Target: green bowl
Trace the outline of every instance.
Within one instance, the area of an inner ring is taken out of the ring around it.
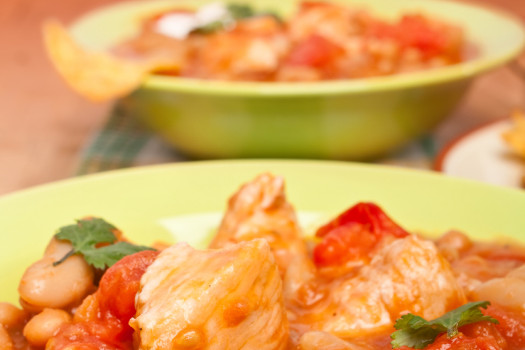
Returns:
[[[486,71],[506,63],[518,55],[524,46],[525,32],[521,22],[512,16],[487,8],[444,0],[338,0],[349,5],[362,5],[378,16],[394,17],[408,11],[418,11],[459,24],[464,28],[467,38],[480,51],[475,58],[463,63],[448,67],[407,74],[374,78],[308,83],[268,83],[208,81],[152,75],[124,102],[133,109],[133,114],[179,150],[191,156],[199,158],[272,157],[325,158],[362,160],[383,155],[430,131],[453,110],[475,77]],[[149,14],[173,7],[196,7],[208,2],[203,0],[152,0],[117,4],[89,13],[71,26],[73,34],[80,43],[91,49],[106,49],[136,33],[142,20]],[[249,3],[261,9],[272,9],[286,17],[297,7],[298,0],[235,0]]]
[[[323,161],[262,161],[215,161],[183,163],[114,171],[72,179],[38,187],[9,195],[0,198],[0,300],[16,302],[18,282],[27,266],[41,257],[47,243],[59,227],[73,223],[75,219],[90,216],[101,216],[123,230],[127,237],[136,243],[149,244],[157,240],[172,241],[186,241],[202,249],[213,228],[217,227],[229,197],[243,184],[262,172],[269,172],[285,177],[287,197],[299,213],[303,223],[307,221],[320,223],[359,201],[373,201],[380,205],[391,217],[408,230],[421,232],[427,235],[440,235],[451,229],[461,230],[476,239],[491,239],[509,237],[525,242],[525,191],[491,186],[471,181],[444,177],[439,174],[391,167]]]

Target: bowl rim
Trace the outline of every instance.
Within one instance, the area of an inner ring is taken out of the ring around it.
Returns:
[[[320,172],[325,171],[329,168],[335,171],[341,170],[372,174],[391,174],[409,179],[418,178],[422,181],[437,181],[446,186],[460,186],[466,190],[472,190],[498,193],[525,200],[525,192],[521,189],[499,186],[477,180],[450,176],[434,169],[423,169],[408,167],[402,167],[388,164],[366,163],[352,161],[285,158],[267,158],[263,159],[251,158],[244,159],[226,159],[204,160],[162,163],[115,169],[55,180],[6,193],[0,195],[0,206],[15,199],[38,194],[42,192],[52,191],[58,188],[66,188],[70,186],[82,186],[86,184],[106,181],[112,179],[117,179],[129,177],[140,177],[158,173],[183,170],[196,171],[203,169],[209,171],[219,168],[256,168],[265,167],[269,168],[278,167],[303,168],[320,168]]]
[[[276,97],[324,96],[329,95],[354,94],[364,94],[435,85],[469,79],[508,63],[525,50],[525,24],[520,17],[507,11],[492,5],[475,3],[469,0],[464,1],[450,0],[439,0],[440,2],[472,8],[482,9],[513,24],[520,31],[520,38],[516,41],[506,50],[495,55],[478,57],[449,66],[407,73],[365,78],[311,82],[259,82],[212,80],[155,75],[149,75],[137,90],[162,90],[182,93],[231,96]],[[74,21],[70,28],[74,30],[78,24],[88,18],[94,17],[110,9],[116,9],[146,2],[154,4],[155,0],[134,0],[100,7],[87,13]]]

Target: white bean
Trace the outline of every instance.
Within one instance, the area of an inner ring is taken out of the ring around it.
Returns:
[[[25,272],[20,282],[18,290],[20,295],[21,303],[24,308],[32,312],[37,312],[42,310],[47,307],[52,308],[66,308],[80,302],[85,296],[93,290],[93,282],[94,274],[92,269],[81,256],[75,255],[71,256],[57,266],[53,266],[53,262],[57,261],[70,251],[72,247],[71,244],[57,240],[53,238],[47,248],[43,258],[30,266]]]
[[[19,327],[23,325],[23,323],[27,317],[27,313],[23,310],[22,310],[11,304],[6,302],[0,302],[0,325],[4,326],[6,329],[10,329]]]
[[[71,322],[71,316],[65,311],[57,309],[48,309],[46,308],[40,313],[34,316],[26,325],[23,330],[23,334],[29,343],[34,346],[41,347],[45,346],[49,339],[56,334],[61,325]]]
[[[14,349],[13,344],[11,338],[8,333],[6,329],[1,325],[0,326],[0,350],[10,350]]]

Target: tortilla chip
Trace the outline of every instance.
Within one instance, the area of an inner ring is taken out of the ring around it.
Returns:
[[[522,157],[525,158],[525,113],[520,111],[516,111],[512,113],[511,117],[513,121],[513,128],[503,133],[502,136],[506,142],[513,150],[515,152]]]
[[[92,101],[102,101],[122,97],[128,94],[140,86],[148,73],[165,64],[154,62],[137,62],[120,59],[104,52],[87,52],[76,43],[64,27],[58,21],[49,21],[44,24],[44,34],[47,51],[55,67],[71,88]]]

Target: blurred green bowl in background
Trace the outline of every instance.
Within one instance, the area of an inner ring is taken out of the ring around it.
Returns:
[[[339,0],[335,2],[365,7],[378,16],[391,18],[407,12],[419,12],[457,24],[464,28],[467,40],[479,50],[474,58],[457,65],[413,73],[373,78],[307,83],[273,83],[212,81],[152,75],[124,102],[133,108],[133,114],[180,151],[196,158],[275,157],[319,158],[363,160],[386,154],[431,130],[454,109],[474,78],[486,71],[502,65],[517,56],[524,47],[525,33],[521,21],[497,10],[457,2],[441,0]],[[109,48],[137,33],[143,18],[164,9],[200,6],[210,1],[196,0],[152,0],[117,4],[88,13],[71,26],[74,37],[87,48],[96,50]],[[259,9],[271,9],[286,17],[296,8],[299,1],[263,0],[258,1],[235,0],[236,3],[248,3]]]

